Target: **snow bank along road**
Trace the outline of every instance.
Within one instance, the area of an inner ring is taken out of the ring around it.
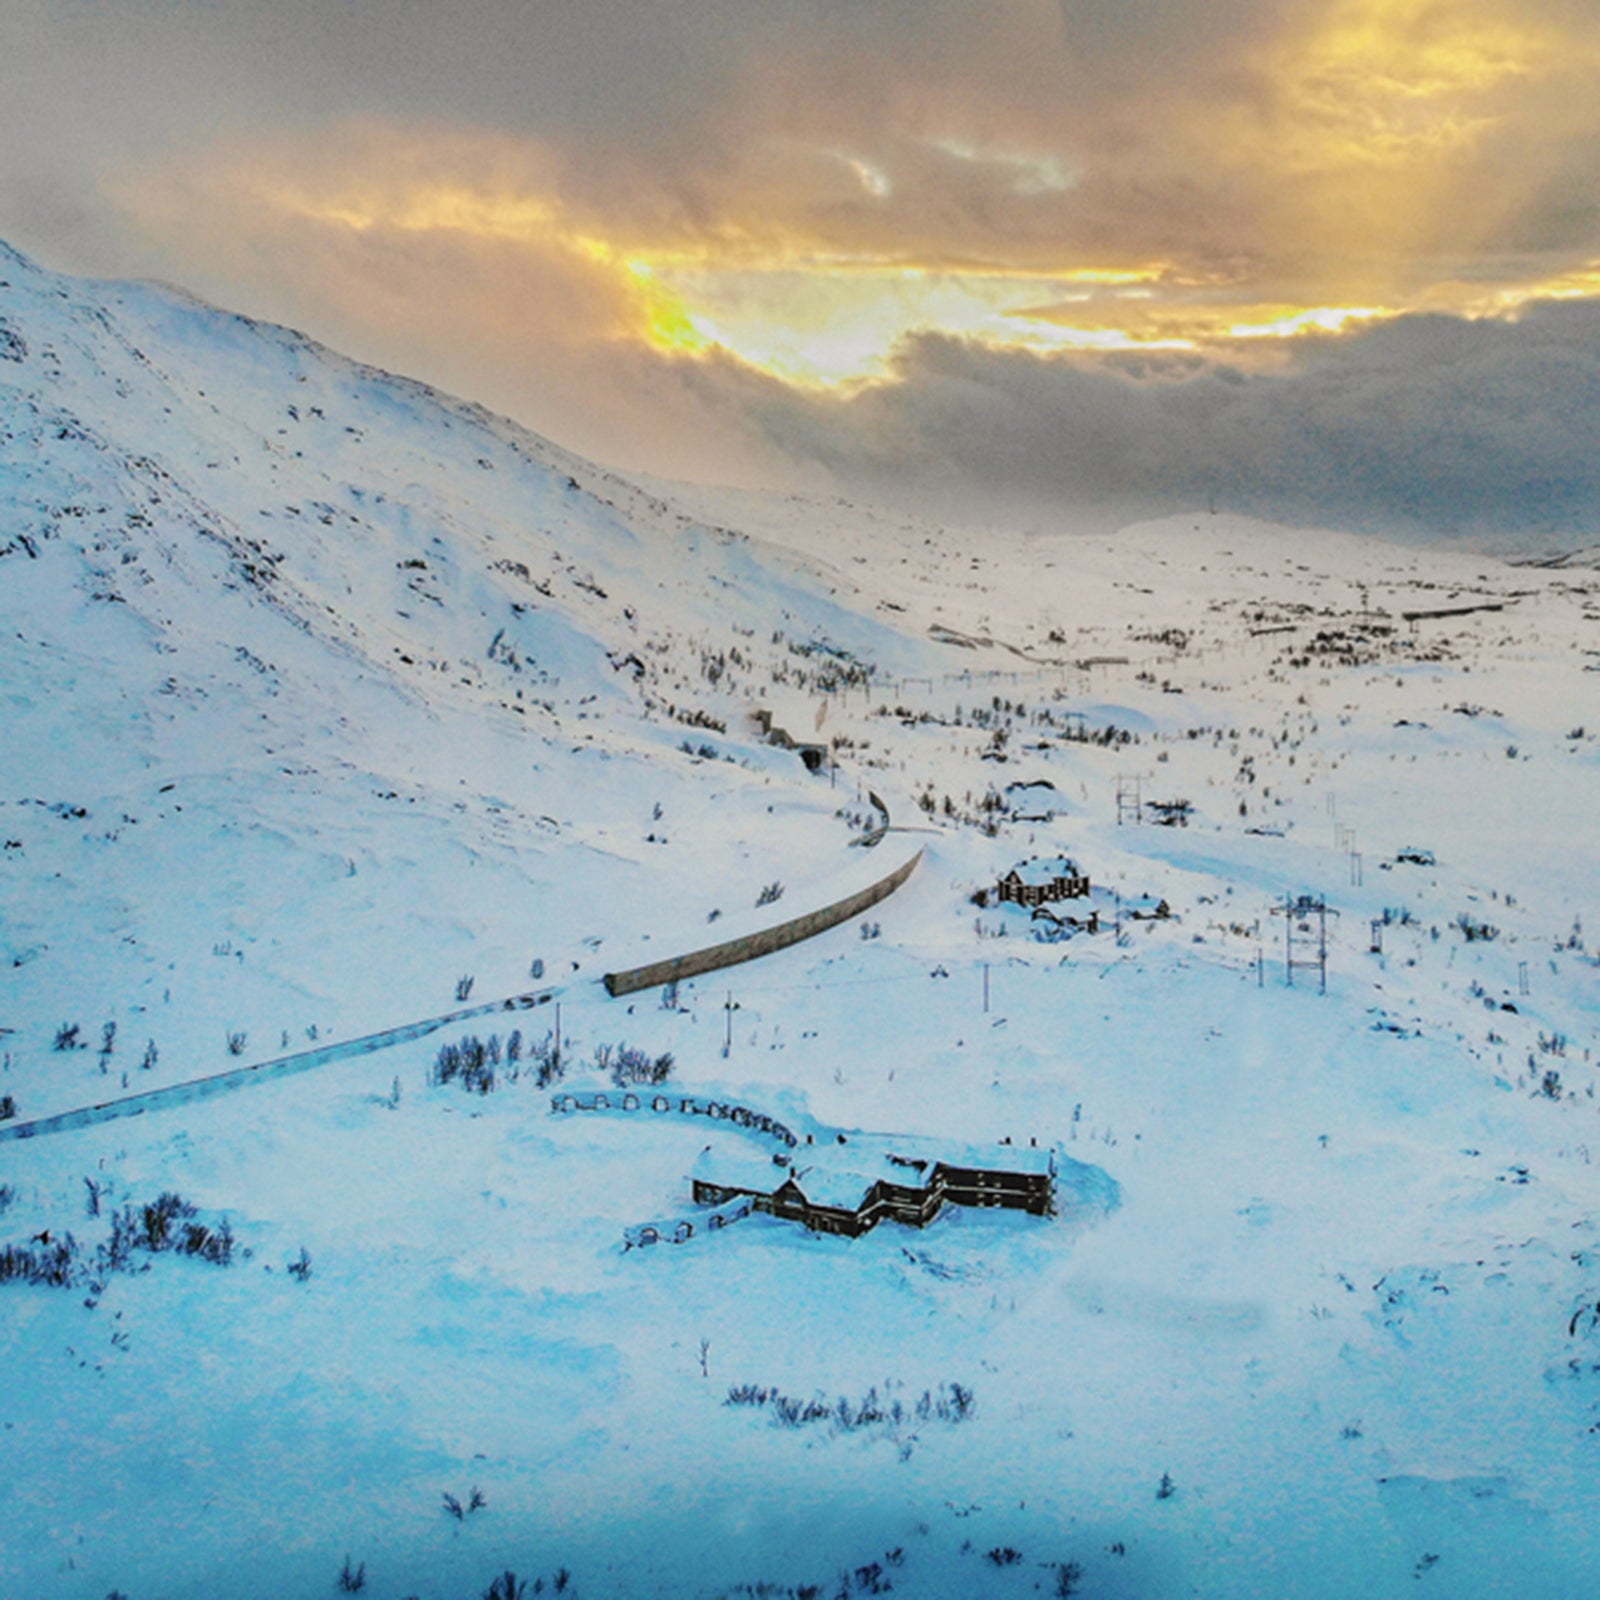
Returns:
[[[446,1027],[475,1018],[537,1008],[562,996],[566,987],[551,987],[215,1074],[25,1122],[0,1124],[0,1141],[19,1140],[78,1129],[120,1118],[195,1103],[245,1088],[419,1039]],[[822,933],[886,898],[907,880],[923,855],[921,848],[882,878],[825,906],[694,952],[604,976],[604,986],[613,997],[756,958]]]
[[[748,961],[811,938],[843,922],[887,898],[909,878],[924,853],[919,848],[886,875],[844,897],[794,917],[688,953],[604,975],[605,988],[613,997]]]
[[[551,988],[472,1007],[348,1040],[30,1121],[0,1125],[0,1140],[17,1140],[78,1129],[100,1123],[213,1098],[241,1089],[418,1039],[453,1024],[487,1015],[533,1009],[553,1001],[564,990]]]

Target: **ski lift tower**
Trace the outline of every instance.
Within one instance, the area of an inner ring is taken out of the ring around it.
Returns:
[[[1338,917],[1339,911],[1328,907],[1324,897],[1305,894],[1296,896],[1286,893],[1282,906],[1274,906],[1274,914],[1285,917],[1285,986],[1293,987],[1295,970],[1317,972],[1319,993],[1326,993],[1327,947],[1327,924],[1329,916]]]

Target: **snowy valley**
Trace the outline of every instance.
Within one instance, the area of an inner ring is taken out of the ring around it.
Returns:
[[[64,279],[0,247],[0,1147],[0,1595],[43,1600],[511,1596],[1082,1596],[1086,1599],[1577,1596],[1592,1575],[1600,1436],[1600,834],[1600,572],[1196,513],[1103,536],[973,531],[848,503],[631,482],[477,408],[167,289]],[[671,1114],[555,1115],[553,1095],[621,1094],[632,1061],[673,1094],[751,1106],[819,1139],[891,1133],[953,1150],[1056,1152],[1056,1214],[947,1205],[923,1228],[889,1220],[852,1239],[758,1213],[675,1242],[697,1156],[748,1134]],[[604,975],[743,934],[851,893],[917,856],[910,878],[864,914],[761,959],[613,997]],[[223,1094],[57,1131],[50,1117],[465,1011],[418,1037]],[[1088,891],[1034,908],[999,898],[1009,871],[1068,860]]]

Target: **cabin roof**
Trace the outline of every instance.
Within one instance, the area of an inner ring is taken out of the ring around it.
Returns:
[[[1048,1175],[1051,1171],[1054,1152],[1051,1147],[1014,1146],[956,1147],[949,1150],[942,1156],[941,1165],[950,1168],[1032,1176]]]
[[[1033,817],[1048,817],[1072,809],[1050,779],[1038,778],[1029,780],[1015,781],[1007,785],[1004,792],[1007,802],[1018,815],[1024,812]]]
[[[1062,856],[1043,858],[1036,858],[1019,864],[1011,870],[1026,884],[1048,885],[1058,878],[1073,878],[1081,875],[1077,864],[1069,858]]]
[[[720,1138],[701,1151],[691,1170],[691,1178],[730,1188],[752,1190],[765,1193],[776,1189],[789,1175],[789,1168],[744,1141]]]

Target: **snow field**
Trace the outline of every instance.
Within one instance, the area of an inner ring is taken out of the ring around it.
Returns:
[[[482,1097],[428,1081],[436,1049],[462,1032],[543,1035],[551,1009],[493,1020],[204,1105],[0,1147],[0,1246],[67,1231],[92,1248],[116,1209],[174,1191],[236,1233],[233,1266],[156,1253],[94,1287],[0,1283],[0,1457],[11,1493],[0,1593],[85,1599],[330,1594],[347,1553],[376,1597],[477,1597],[503,1568],[588,1597],[880,1592],[959,1597],[1061,1593],[1068,1561],[1086,1597],[1575,1596],[1593,1571],[1597,1384],[1595,1011],[1598,586],[1589,573],[1198,516],[1101,537],[950,530],[845,505],[635,487],[459,403],[157,290],[77,285],[6,261],[0,311],[29,354],[0,368],[0,691],[7,719],[0,757],[0,1087],[29,1117],[453,1009],[464,977],[473,1002],[558,983],[569,1088],[604,1084],[585,1064],[604,1043],[672,1053],[674,1087],[716,1086],[782,1116],[966,1142],[1058,1140],[1117,1194],[1050,1220],[949,1210],[929,1228],[830,1240],[757,1216],[687,1246],[621,1251],[627,1225],[690,1210],[687,1170],[714,1128],[678,1119],[555,1117],[527,1072]],[[874,789],[926,858],[907,886],[862,919],[755,964],[612,1002],[595,981],[614,964],[736,927],[778,881],[777,917],[879,853],[848,848]],[[1043,942],[1027,912],[972,901],[1020,859],[1064,853],[1090,874],[1103,931]],[[724,1404],[733,1385],[903,1405],[900,1422],[780,1424],[769,1409]],[[1303,968],[1284,986],[1282,897],[1306,892],[1331,905],[1327,994]],[[834,775],[759,742],[747,713],[765,702],[798,739],[838,742]],[[1117,824],[1118,781],[1138,778],[1143,801],[1189,800],[1188,827]],[[958,1382],[976,1396],[965,1421],[916,1418],[917,1397]],[[1020,821],[1004,790],[1048,781],[1059,814]],[[1403,611],[1502,605],[1409,625]]]

